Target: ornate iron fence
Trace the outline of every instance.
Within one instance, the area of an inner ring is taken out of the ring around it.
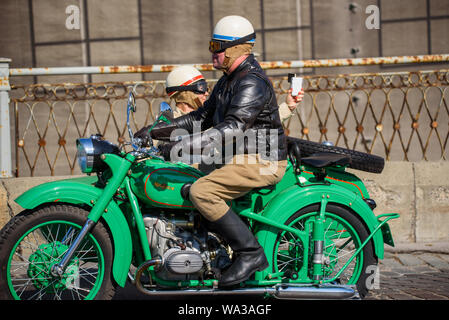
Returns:
[[[449,118],[449,70],[408,72],[304,76],[305,97],[293,116],[283,123],[289,135],[318,142],[330,141],[339,146],[379,155],[391,160],[419,161],[424,160],[448,160]],[[15,119],[15,158],[16,176],[80,174],[76,161],[75,139],[99,132],[108,140],[121,145],[127,140],[126,119],[126,103],[128,92],[133,89],[137,98],[137,112],[133,115],[132,124],[134,131],[154,121],[161,101],[168,101],[163,81],[137,81],[82,84],[41,84],[22,86],[12,86],[11,96]],[[279,102],[283,102],[289,85],[286,78],[272,78]],[[216,81],[209,81],[212,87]]]
[[[447,147],[449,135],[448,125],[449,121],[449,89],[449,70],[388,73],[354,74],[309,77],[306,89],[308,93],[301,108],[297,113],[296,124],[292,121],[287,124],[293,135],[316,141],[329,140],[340,146],[376,154],[383,156],[388,160],[418,161],[423,160],[447,160]]]

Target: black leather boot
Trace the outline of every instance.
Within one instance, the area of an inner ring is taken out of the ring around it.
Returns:
[[[227,287],[235,285],[248,279],[254,272],[266,269],[269,265],[263,249],[254,236],[239,216],[230,209],[223,217],[213,222],[207,223],[211,226],[211,231],[218,233],[229,245],[232,249],[236,257],[232,265],[227,270],[222,273],[219,283],[219,287]]]

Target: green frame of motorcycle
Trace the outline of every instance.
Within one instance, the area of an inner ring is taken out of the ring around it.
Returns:
[[[15,201],[25,209],[33,209],[43,204],[66,203],[92,207],[87,218],[97,223],[101,218],[108,227],[112,236],[114,249],[113,276],[119,286],[124,287],[132,261],[138,265],[152,259],[141,211],[156,208],[167,208],[183,210],[190,210],[194,208],[191,202],[180,196],[181,187],[187,183],[191,183],[205,174],[186,164],[166,162],[158,158],[137,159],[130,153],[126,154],[122,152],[120,155],[104,154],[100,157],[110,168],[102,175],[107,177],[107,183],[102,182],[95,176],[69,179],[41,184],[23,193]],[[255,236],[266,250],[272,247],[280,230],[290,231],[299,237],[303,243],[309,243],[309,234],[286,225],[287,220],[300,209],[315,204],[320,204],[320,214],[314,225],[312,241],[324,238],[323,223],[326,212],[326,204],[331,203],[344,207],[361,219],[370,234],[337,275],[324,281],[317,280],[312,282],[330,282],[336,279],[369,241],[373,242],[375,255],[382,260],[384,255],[384,243],[394,246],[393,241],[387,221],[400,215],[392,213],[376,216],[364,200],[369,198],[368,192],[360,179],[350,173],[345,171],[345,167],[328,167],[323,178],[321,169],[303,166],[296,170],[289,160],[284,177],[277,185],[253,190],[245,196],[232,202],[233,209],[242,216],[247,217],[253,226]],[[192,280],[180,282],[157,279],[151,266],[149,271],[161,285],[174,287],[213,286],[213,281],[204,281]],[[260,286],[279,283],[280,279],[274,279],[270,268],[255,274],[255,280],[247,282],[251,285]],[[313,267],[313,276],[319,280],[321,265]],[[272,263],[272,252],[266,252],[267,257]],[[291,282],[304,283],[304,279],[291,280]]]

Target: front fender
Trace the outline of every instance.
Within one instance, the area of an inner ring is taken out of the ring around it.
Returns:
[[[302,208],[313,204],[320,203],[323,197],[327,198],[328,203],[336,203],[346,207],[357,214],[366,225],[371,234],[379,223],[369,206],[365,203],[361,197],[343,187],[333,184],[329,185],[310,185],[305,187],[301,187],[297,185],[291,186],[280,193],[270,201],[261,213],[264,217],[275,220],[281,223],[285,223],[292,215]],[[373,237],[375,253],[379,259],[383,259],[384,255],[384,244],[383,237],[381,232],[376,232]],[[268,228],[261,228],[257,233],[258,239],[269,239],[268,233],[273,232]]]
[[[56,202],[76,204],[85,204],[92,207],[92,203],[95,203],[102,193],[102,189],[98,188],[93,185],[95,178],[86,177],[55,181],[42,184],[30,189],[14,200],[25,209],[33,209],[42,204]],[[115,201],[111,201],[107,207],[107,211],[102,216],[104,221],[110,229],[112,235],[114,248],[113,274],[114,278],[118,285],[124,287],[132,258],[132,243],[130,229],[126,228],[127,222],[121,210]]]

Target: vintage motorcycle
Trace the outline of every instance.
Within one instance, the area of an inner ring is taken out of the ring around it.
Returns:
[[[219,236],[207,230],[203,219],[189,200],[189,186],[205,174],[186,163],[165,161],[154,146],[142,148],[142,142],[134,137],[129,124],[130,113],[136,111],[135,96],[130,92],[127,110],[131,150],[127,152],[97,135],[77,140],[77,157],[81,169],[87,176],[41,184],[20,195],[15,201],[25,209],[11,220],[0,232],[0,299],[112,299],[117,286],[124,287],[128,279],[142,293],[153,296],[194,295],[259,295],[284,299],[336,299],[363,298],[372,286],[378,262],[384,255],[384,243],[395,246],[387,222],[400,216],[394,213],[374,215],[375,204],[361,180],[346,171],[347,167],[380,173],[384,165],[383,158],[330,145],[289,138],[288,164],[284,177],[278,184],[256,189],[231,203],[233,210],[241,216],[264,248],[270,267],[258,272],[235,288],[224,290],[218,287],[220,272],[232,263],[232,250]],[[163,109],[156,121],[169,121],[169,108]]]

